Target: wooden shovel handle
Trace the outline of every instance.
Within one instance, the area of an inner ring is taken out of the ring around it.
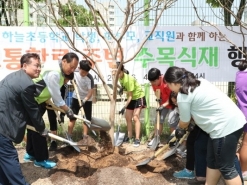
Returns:
[[[72,83],[74,87],[77,97],[79,104],[79,105],[81,108],[80,109],[82,116],[85,116],[84,107],[83,109],[82,105],[79,93],[77,85],[74,80],[75,79],[71,80]]]
[[[157,157],[159,155],[165,150],[169,147],[169,144],[170,143],[176,141],[176,137],[174,136],[168,143],[156,152],[155,151],[154,157]]]
[[[54,139],[64,142],[68,142],[69,141],[61,137],[51,133],[48,133],[48,136]],[[39,132],[37,131],[36,130],[33,126],[27,125],[26,128],[35,132]]]
[[[170,142],[161,148],[161,149],[156,152],[154,156],[156,157],[162,153],[163,151],[169,147],[169,143],[173,142],[177,141],[176,140],[176,137],[175,136],[169,141]],[[188,132],[180,139],[179,143],[180,145],[189,134],[189,132]]]
[[[47,109],[60,111],[60,112],[64,113],[66,112],[62,109],[56,106],[49,100],[45,102],[47,103],[47,104],[51,106],[52,107],[46,106]],[[89,124],[91,124],[91,122],[75,114],[74,113],[74,117],[83,121]]]
[[[160,122],[160,111],[157,111],[157,129],[159,132]],[[160,89],[156,89],[155,96],[156,94],[156,99],[159,100],[160,98]],[[157,102],[157,108],[161,107],[160,106],[160,104],[158,100]]]

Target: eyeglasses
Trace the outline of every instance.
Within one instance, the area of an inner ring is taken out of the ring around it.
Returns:
[[[41,68],[41,64],[37,64],[33,65],[33,66],[37,68]]]
[[[26,64],[29,65],[33,66],[37,68],[41,68],[41,64]]]

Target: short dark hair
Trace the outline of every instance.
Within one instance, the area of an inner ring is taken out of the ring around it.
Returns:
[[[171,92],[169,98],[169,106],[170,104],[173,110],[176,106],[177,107],[178,106],[174,104],[172,100],[172,98],[178,99],[177,98],[177,93],[176,93],[172,91]]]
[[[159,78],[161,75],[161,73],[159,69],[155,68],[151,68],[148,72],[148,79],[149,81],[153,81],[159,79]]]
[[[72,74],[66,75],[65,73],[65,77],[64,75],[65,79],[72,80],[74,79],[74,72],[70,73]]]
[[[31,63],[30,59],[32,58],[37,59],[40,61],[40,56],[36,53],[27,53],[25,54],[21,57],[20,62],[21,67],[23,67],[23,65],[24,63],[29,64]]]
[[[81,60],[79,63],[79,65],[80,69],[81,69],[88,72],[91,68],[92,66],[91,62],[88,60]]]
[[[65,59],[67,62],[68,63],[72,62],[74,58],[78,61],[79,61],[79,57],[77,56],[78,55],[72,52],[68,52],[70,53],[65,54],[62,58],[63,61]]]
[[[244,71],[247,67],[247,63],[246,59],[242,59],[244,60],[241,60],[238,66],[238,68],[240,71]]]
[[[127,74],[129,74],[129,71],[123,67],[125,66],[123,65],[122,65],[120,70]],[[120,65],[120,62],[117,62],[117,69]]]
[[[125,70],[124,65],[122,65],[120,70],[125,72]],[[115,63],[117,64],[117,68],[119,68],[120,64],[120,62],[118,61]],[[128,72],[128,70],[126,70],[127,72]],[[128,74],[128,73],[127,73],[127,74]]]

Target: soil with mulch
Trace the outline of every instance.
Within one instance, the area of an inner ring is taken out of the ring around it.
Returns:
[[[158,157],[153,159],[146,165],[136,167],[136,165],[148,158],[154,156],[154,152],[145,146],[147,145],[141,145],[136,148],[129,144],[124,143],[119,147],[112,146],[109,135],[105,133],[101,133],[102,140],[98,143],[91,138],[90,139],[89,146],[80,147],[81,152],[79,153],[70,146],[60,147],[56,152],[50,152],[50,160],[53,160],[57,162],[57,166],[53,169],[48,170],[48,169],[34,167],[32,162],[26,163],[23,162],[23,157],[25,153],[25,148],[21,147],[17,147],[22,170],[27,182],[34,185],[112,185],[152,185],[154,184],[159,185],[163,184],[172,185],[180,185],[187,184],[187,180],[183,180],[175,179],[172,174],[176,171],[183,169],[185,164],[185,159],[179,157],[174,155],[164,160],[162,158],[162,154]]]

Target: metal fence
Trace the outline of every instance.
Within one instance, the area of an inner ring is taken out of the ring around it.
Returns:
[[[106,120],[109,121],[110,109],[110,102],[103,85],[99,84],[95,86],[93,96],[93,108],[92,115],[95,117],[101,118]],[[150,86],[149,95],[149,106],[146,108],[149,109],[149,119],[151,127],[155,124],[156,112],[157,104],[155,100],[156,98],[154,92]],[[230,96],[234,96],[234,83],[222,82],[213,82],[214,86],[215,85],[222,91]],[[116,109],[115,119],[115,123],[126,124],[126,122],[125,118],[120,116],[118,113],[121,109],[123,105],[121,102],[121,98],[118,94],[117,98]],[[70,105],[72,97],[73,90],[74,90],[73,86],[69,85],[66,101],[68,105]],[[141,113],[140,120],[143,128],[145,125],[145,113],[144,108]],[[167,118],[164,124],[164,131],[169,131],[169,127],[167,123]]]
[[[166,26],[180,26],[203,25],[203,23],[199,21],[194,10],[190,0],[177,0],[171,8],[165,11],[159,22],[159,25]],[[109,116],[110,103],[104,89],[102,85],[96,85],[94,93],[93,116],[101,118],[108,120]],[[218,25],[223,25],[223,21],[218,17],[222,15],[222,9],[218,8],[211,9],[205,1],[195,0],[195,5],[197,6],[198,14],[204,17],[208,21]],[[21,2],[15,10],[9,2],[11,1],[6,1],[6,16],[1,16],[0,25],[7,25],[6,21],[6,17],[10,18],[9,19],[9,25],[22,25],[23,19],[23,7]],[[155,113],[156,105],[154,93],[151,87],[150,90],[150,106],[146,108],[150,109],[150,121],[152,125],[155,121]],[[230,87],[228,82],[213,82],[218,87],[225,93],[229,95],[233,96],[233,87],[234,83],[230,83]],[[117,10],[118,6],[115,6],[114,10],[110,10],[113,14],[115,19],[110,18],[114,21],[114,25],[118,26],[122,24],[122,16],[121,11]],[[30,21],[35,22],[39,22],[39,16],[38,12],[34,12],[32,7],[30,5]],[[73,88],[72,86],[69,86],[68,97],[66,101],[67,104],[70,105]],[[121,108],[121,102],[119,101],[120,97],[118,97],[116,109],[118,112]],[[116,120],[117,121],[121,121],[121,123],[125,123],[125,120],[120,118],[116,111]],[[149,24],[152,25],[153,14],[150,11],[149,18]],[[87,8],[84,0],[77,0],[76,3],[83,5]],[[139,20],[135,25],[144,25],[144,21]],[[144,111],[142,111],[141,118],[141,122],[144,123]],[[141,8],[145,0],[138,2]],[[233,5],[233,11],[239,5],[235,4],[237,5]],[[108,0],[102,0],[102,2],[111,2]],[[125,2],[121,0],[122,1],[116,1],[121,4]],[[246,17],[245,12],[243,17]],[[237,1],[233,3],[238,3]],[[38,24],[33,24],[34,26]]]
[[[159,22],[159,25],[166,26],[195,26],[206,25],[200,21],[197,16],[192,5],[191,0],[177,0],[172,7],[165,11]],[[102,85],[96,85],[94,93],[93,116],[101,118],[108,120],[109,118],[110,102],[104,89]],[[218,25],[222,25],[224,24],[221,18],[222,14],[222,9],[218,8],[211,9],[208,4],[203,1],[195,0],[194,2],[198,9],[198,14],[204,17],[207,21]],[[149,94],[150,100],[148,109],[150,114],[149,116],[151,125],[155,124],[156,110],[155,94],[150,86]],[[218,88],[231,97],[235,95],[233,91],[234,87],[234,83],[224,82],[213,82]],[[118,6],[115,6],[115,12],[114,10],[115,20],[115,26],[120,26],[122,23],[122,16],[121,11],[117,10]],[[120,100],[117,101],[115,122],[126,123],[125,119],[121,119],[117,112],[122,108]],[[153,23],[152,21],[155,13],[151,12],[150,11],[149,17],[150,21],[149,20],[150,27]],[[141,117],[141,122],[144,127],[144,110],[142,110]],[[85,6],[84,0],[78,0],[77,2]],[[145,0],[138,2],[139,6],[142,7]],[[140,21],[135,24],[138,25],[144,25],[144,21]],[[163,130],[169,130],[166,123]],[[73,91],[73,87],[70,86],[70,92]],[[233,9],[239,6],[237,5],[233,5]],[[110,1],[104,0],[100,0],[103,2],[108,2]],[[118,1],[120,4],[125,2],[121,1]],[[67,98],[70,99],[70,97]],[[120,99],[120,97],[117,98]]]

